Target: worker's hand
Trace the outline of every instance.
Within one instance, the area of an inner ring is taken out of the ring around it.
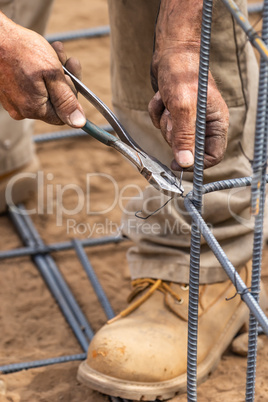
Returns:
[[[175,170],[180,170],[180,168],[188,168],[192,166],[194,162],[195,129],[198,85],[199,55],[199,45],[195,44],[171,43],[167,46],[159,46],[153,57],[152,66],[152,84],[156,92],[149,105],[149,112],[154,125],[161,130],[164,137],[173,150],[174,159],[171,164],[171,168]],[[208,88],[208,99],[207,106],[205,151],[204,160],[204,168],[208,168],[220,162],[223,158],[227,143],[227,134],[229,122],[229,114],[228,109],[216,85],[211,73],[209,73]]]
[[[76,60],[72,59],[67,60],[63,50],[63,46],[57,42],[54,46],[60,57],[44,38],[34,32],[17,25],[2,14],[0,12],[0,25],[1,29],[0,50],[0,101],[13,119],[20,120],[26,118],[43,120],[48,123],[60,125],[65,123],[73,127],[82,127],[86,121],[83,110],[76,97],[76,92],[70,80],[65,75],[61,66],[62,62],[75,75],[81,74],[81,68],[79,64]]]

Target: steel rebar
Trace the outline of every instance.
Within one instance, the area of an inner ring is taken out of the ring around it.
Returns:
[[[253,175],[251,188],[252,202],[252,211],[255,218],[253,246],[252,267],[251,292],[256,301],[259,302],[259,298],[261,274],[261,267],[263,243],[263,230],[266,184],[267,140],[266,142],[267,130],[267,110],[268,106],[267,102],[268,92],[268,65],[262,56],[261,58],[260,68],[258,96],[255,137],[253,165]],[[245,401],[249,402],[254,401],[255,393],[256,364],[257,358],[257,349],[258,323],[254,315],[250,313],[249,325],[248,344],[247,370],[246,391]],[[264,0],[262,38],[267,46],[268,40],[268,0]]]
[[[254,29],[251,25],[246,17],[241,11],[237,5],[233,0],[221,0],[223,3],[227,8],[237,22],[244,31],[252,44],[258,51],[266,61],[268,64],[268,49],[266,45],[262,39]]]
[[[43,134],[35,135],[32,138],[33,142],[37,143],[41,143],[46,142],[58,140],[79,137],[88,137],[88,134],[86,133],[81,129],[66,129],[68,130],[64,130],[57,132],[51,132]],[[113,128],[109,125],[100,125],[100,128],[108,132],[113,132]]]
[[[92,285],[100,303],[103,308],[108,319],[112,319],[115,315],[110,303],[97,277],[92,266],[89,261],[81,243],[81,241],[77,239],[73,239],[73,243],[77,256],[79,259]]]
[[[55,364],[73,361],[79,360],[83,360],[87,357],[86,353],[81,353],[83,354],[70,355],[53,358],[27,362],[10,364],[0,366],[0,373],[5,374],[7,374],[19,371],[24,370],[41,367]]]
[[[99,37],[108,36],[110,33],[110,27],[108,26],[101,26],[99,27],[91,28],[73,31],[60,33],[50,34],[46,35],[45,37],[49,43],[52,43],[56,41],[62,41],[60,42],[89,38],[95,38]]]
[[[193,183],[193,201],[196,206],[198,211],[201,212],[202,206],[203,173],[206,123],[207,98],[210,46],[212,15],[212,0],[204,0],[203,5],[203,11],[201,29],[200,60],[199,67],[198,88],[195,142],[195,157]],[[190,261],[189,294],[188,329],[187,371],[187,393],[188,401],[194,402],[197,401],[197,348],[198,326],[199,283],[200,255],[200,247],[201,235],[197,226],[193,221],[192,225],[191,238]]]
[[[263,11],[263,2],[259,2],[261,3],[252,4],[248,4],[248,12],[249,14],[260,13]]]
[[[26,256],[30,256],[38,254],[44,254],[62,251],[70,250],[74,247],[72,241],[68,242],[65,242],[50,244],[49,245],[25,247],[11,250],[4,251],[0,251],[0,260],[1,260]],[[128,239],[126,237],[118,236],[114,236],[108,237],[86,239],[82,239],[81,243],[83,247],[94,247],[102,245],[113,244],[117,244],[123,241],[125,241]]]

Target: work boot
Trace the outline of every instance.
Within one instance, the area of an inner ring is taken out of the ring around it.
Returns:
[[[37,189],[37,175],[35,175],[40,167],[40,163],[38,157],[35,155],[31,161],[27,164],[15,170],[9,172],[0,176],[0,213],[3,213],[7,208],[7,197],[6,190],[9,185],[11,191],[10,196],[13,204],[17,204],[25,201],[34,195]]]
[[[133,282],[134,289],[130,297],[130,306],[109,322],[95,335],[89,347],[87,360],[81,363],[78,372],[78,379],[89,387],[102,393],[133,400],[151,401],[157,399],[164,400],[186,391],[188,304],[189,291],[187,286],[154,279],[138,279]],[[199,307],[198,350],[198,358],[197,379],[199,383],[204,380],[216,366],[224,352],[234,337],[247,320],[249,315],[248,308],[238,295],[234,296],[237,292],[229,280],[225,282],[200,286]],[[239,272],[246,286],[250,286],[251,265],[248,264]]]

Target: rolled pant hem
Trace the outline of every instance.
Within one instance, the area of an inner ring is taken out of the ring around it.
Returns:
[[[189,266],[176,263],[170,263],[164,264],[158,260],[150,259],[150,261],[140,259],[136,261],[129,261],[130,272],[132,280],[140,278],[147,278],[160,279],[173,282],[187,284],[189,283]],[[225,281],[229,278],[222,267],[204,267],[200,266],[200,284],[205,284],[221,282]]]

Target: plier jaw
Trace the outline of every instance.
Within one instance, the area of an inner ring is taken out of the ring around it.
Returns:
[[[169,168],[153,157],[147,154],[145,157],[141,154],[142,168],[140,172],[147,180],[152,186],[162,193],[170,197],[178,196],[182,196],[184,192],[183,187],[178,179],[175,175]]]

